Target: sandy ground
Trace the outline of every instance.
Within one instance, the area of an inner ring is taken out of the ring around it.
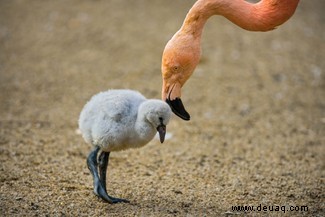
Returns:
[[[161,79],[160,64],[162,51],[167,41],[180,26],[185,15],[194,1],[170,0],[108,1],[100,0],[88,1],[0,0],[0,216],[242,216],[324,216],[324,162],[325,94],[324,90],[325,50],[325,4],[323,0],[302,0],[295,14],[289,22],[274,31],[266,33],[247,32],[235,26],[224,18],[216,16],[209,20],[204,30],[202,61],[183,90],[183,101],[192,118],[188,123],[174,116],[168,128],[170,138],[162,145],[155,139],[144,148],[111,154],[107,185],[110,195],[129,199],[132,203],[111,205],[101,201],[92,192],[92,178],[86,166],[86,157],[91,149],[76,131],[79,113],[88,99],[97,92],[113,88],[128,88],[138,90],[149,98],[160,98]],[[285,206],[286,211],[238,212],[231,210],[233,205],[272,206]],[[289,211],[290,207],[308,206],[308,211]]]

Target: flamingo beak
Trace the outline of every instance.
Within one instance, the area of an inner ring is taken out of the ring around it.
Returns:
[[[188,112],[186,111],[184,106],[180,97],[176,97],[175,99],[171,100],[171,94],[175,86],[172,86],[174,87],[170,90],[166,99],[166,103],[170,106],[174,114],[183,119],[184,120],[188,121],[190,120],[190,116]]]
[[[160,142],[163,143],[165,139],[166,130],[166,126],[165,125],[161,123],[157,128],[158,134],[159,132]]]
[[[186,111],[182,102],[180,98],[175,98],[174,100],[170,100],[168,97],[166,100],[167,104],[168,103],[172,110],[175,115],[176,113],[176,115],[184,120],[188,121],[190,120],[190,116],[188,112]]]

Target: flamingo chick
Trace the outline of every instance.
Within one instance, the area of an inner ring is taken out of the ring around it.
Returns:
[[[94,193],[104,200],[110,203],[129,202],[128,200],[112,197],[107,194],[106,185],[106,172],[108,164],[110,152],[124,150],[130,148],[137,148],[145,145],[152,140],[158,130],[160,138],[160,142],[163,143],[165,138],[166,128],[171,116],[171,110],[167,103],[160,100],[152,99],[146,99],[143,95],[136,91],[128,90],[110,90],[108,91],[99,93],[93,96],[85,106],[81,112],[79,119],[79,128],[85,141],[94,146],[87,159],[87,165],[93,177]]]

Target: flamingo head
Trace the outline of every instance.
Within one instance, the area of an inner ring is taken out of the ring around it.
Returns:
[[[184,120],[190,120],[190,115],[186,110],[182,102],[181,97],[181,89],[185,83],[189,78],[192,74],[195,68],[199,61],[200,55],[195,52],[190,51],[185,48],[176,48],[167,44],[163,53],[162,64],[162,76],[163,80],[162,91],[162,99],[168,103],[175,114]]]

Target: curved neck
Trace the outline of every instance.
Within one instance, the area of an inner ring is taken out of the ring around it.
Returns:
[[[222,15],[235,24],[244,29],[251,31],[268,31],[273,29],[287,21],[294,13],[299,2],[299,0],[262,0],[257,3],[250,3],[244,0],[198,0],[189,11],[180,30],[180,32],[187,34],[191,34],[195,37],[201,37],[203,29],[206,22],[212,15]]]
[[[214,13],[206,13],[212,9],[210,7],[209,9],[209,4],[206,4],[210,1],[200,0],[198,0],[192,7],[187,14],[183,23],[179,31],[182,33],[186,34],[190,34],[194,36],[194,38],[201,37],[205,23]]]
[[[223,5],[222,9],[219,14],[225,17],[232,22],[242,28],[251,31],[268,31],[274,29],[288,20],[294,13],[300,0],[262,0],[257,3],[250,3],[246,1],[242,0],[227,1],[225,0],[219,0]],[[212,0],[217,2],[218,0]]]

